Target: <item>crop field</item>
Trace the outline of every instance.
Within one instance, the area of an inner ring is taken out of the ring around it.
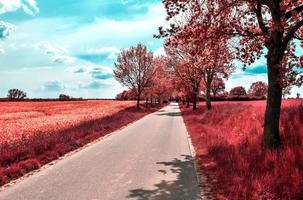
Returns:
[[[43,165],[65,154],[128,124],[157,109],[157,106],[150,109],[142,109],[138,111],[135,107],[135,102],[129,101],[70,101],[65,102],[0,102],[0,185],[4,184],[42,166]]]
[[[280,123],[280,127],[283,144],[282,148],[277,151],[266,151],[261,148],[262,144],[262,132],[263,118],[265,110],[265,101],[247,102],[214,102],[212,111],[206,111],[204,104],[199,105],[198,112],[194,112],[189,108],[181,107],[183,117],[188,130],[191,136],[197,155],[198,168],[206,176],[205,180],[201,180],[202,184],[207,192],[219,199],[251,199],[255,200],[262,199],[302,199],[303,174],[303,99],[299,100],[287,100],[283,102]]]
[[[86,122],[108,116],[135,105],[134,102],[126,101],[127,102],[119,101],[80,101],[78,102],[14,102],[10,103],[2,102],[0,104],[0,144],[4,142],[10,143],[19,140],[30,137],[38,133],[38,134],[57,132],[80,124]]]

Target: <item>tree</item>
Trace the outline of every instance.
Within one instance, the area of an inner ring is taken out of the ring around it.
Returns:
[[[297,93],[296,96],[297,99],[300,99],[300,93]]]
[[[203,59],[198,53],[189,46],[186,46],[179,44],[171,46],[168,43],[165,47],[166,53],[168,57],[168,66],[170,70],[174,72],[175,77],[178,77],[184,86],[184,88],[188,89],[187,94],[188,92],[188,101],[191,95],[193,99],[193,110],[197,110],[197,103],[199,90],[199,86],[202,80],[203,72],[203,67],[200,63],[201,59]]]
[[[248,93],[254,96],[261,97],[266,96],[267,92],[268,85],[265,82],[260,81],[252,83],[252,85],[251,85],[249,90]]]
[[[214,97],[217,97],[217,95],[222,94],[225,90],[225,84],[222,78],[215,77],[211,85],[211,91]]]
[[[256,59],[260,58],[262,54],[266,54],[267,61],[268,81],[268,89],[266,109],[264,121],[264,130],[263,147],[272,149],[279,148],[281,141],[279,131],[279,124],[283,86],[282,82],[284,78],[285,67],[282,63],[283,59],[288,60],[288,53],[290,49],[297,48],[293,41],[296,39],[302,39],[303,35],[303,0],[206,0],[202,1],[196,0],[164,0],[164,4],[168,15],[168,20],[173,21],[179,16],[189,12],[194,13],[190,19],[183,21],[182,26],[177,25],[181,23],[171,23],[171,27],[166,30],[160,29],[160,34],[164,36],[176,35],[184,30],[192,30],[198,35],[205,18],[217,18],[213,23],[213,28],[209,35],[215,39],[221,35],[231,36],[234,39],[237,58],[245,63],[244,68],[248,65],[254,63]],[[302,66],[297,64],[297,68],[292,69],[301,73],[301,75],[295,78],[302,80]],[[190,37],[190,35],[183,34],[183,37]],[[299,63],[299,57],[297,57],[295,62]],[[264,51],[265,47],[267,51]]]
[[[204,55],[207,57],[201,65],[204,66],[203,71],[203,75],[202,77],[205,85],[206,103],[207,109],[210,110],[212,106],[211,105],[211,92],[213,84],[215,78],[222,77],[227,79],[234,70],[235,68],[233,64],[231,64],[232,56],[228,49],[227,44],[224,40],[212,41],[213,40],[209,41],[206,48],[204,49],[205,51]]]
[[[247,94],[245,88],[241,86],[237,86],[239,87],[235,87],[231,89],[229,95],[233,95],[237,96],[246,95]]]
[[[134,91],[135,91],[137,102],[137,108],[140,109],[140,102],[141,96],[144,91],[150,83],[154,72],[153,57],[153,53],[147,50],[146,46],[142,45],[143,44],[139,44],[135,47],[130,47],[129,49],[123,50],[118,56],[117,61],[115,64],[116,69],[114,71],[114,75],[116,80],[120,82],[123,85]]]
[[[160,105],[164,99],[168,100],[167,99],[171,96],[173,91],[172,87],[172,83],[170,75],[167,68],[167,63],[165,57],[159,57],[161,58],[156,58],[154,61],[154,65],[155,71],[154,75],[152,79],[152,83],[150,89],[151,99],[152,97],[160,99],[159,100]]]
[[[59,100],[64,101],[70,100],[72,98],[68,95],[62,94],[59,95]]]
[[[11,89],[8,91],[7,98],[10,100],[22,100],[26,98],[27,96],[27,95],[24,91],[17,89]]]

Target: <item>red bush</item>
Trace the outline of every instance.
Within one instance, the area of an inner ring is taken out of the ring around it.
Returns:
[[[252,102],[238,103],[234,102],[224,103],[216,103],[212,111],[206,111],[204,107],[195,113],[188,109],[181,107],[186,125],[190,134],[197,153],[197,158],[200,170],[208,177],[207,181],[212,187],[212,191],[218,199],[251,199],[255,200],[264,199],[280,199],[287,200],[302,199],[303,193],[303,148],[302,144],[303,136],[303,102],[291,100],[283,103],[281,119],[281,135],[283,140],[283,146],[281,150],[272,152],[266,152],[261,149],[263,116],[265,107],[265,102]]]

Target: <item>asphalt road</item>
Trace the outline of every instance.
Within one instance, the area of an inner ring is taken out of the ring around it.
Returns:
[[[188,142],[185,125],[184,124],[177,104],[172,104],[155,113],[151,114],[104,139],[91,145],[86,148],[27,178],[0,192],[0,200],[121,200],[125,199],[136,200],[196,200],[200,199],[200,192]]]

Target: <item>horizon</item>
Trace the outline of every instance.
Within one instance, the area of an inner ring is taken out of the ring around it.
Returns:
[[[119,93],[126,89],[119,84],[113,77],[114,63],[120,50],[141,43],[146,45],[149,50],[154,52],[155,56],[164,55],[163,40],[153,38],[153,34],[157,34],[159,26],[165,25],[166,14],[161,0],[151,0],[145,1],[131,0],[107,1],[100,0],[90,1],[79,1],[63,0],[59,2],[38,0],[34,1],[22,0],[16,0],[12,2],[0,0],[1,31],[0,58],[1,65],[0,70],[1,76],[0,97],[6,97],[8,89],[17,88],[26,92],[29,98],[56,98],[62,93],[75,97],[90,98],[113,98]],[[226,83],[227,92],[233,87],[241,85],[248,89],[252,82],[259,81],[267,81],[266,61],[264,56],[243,72],[241,63],[236,62],[237,68]],[[303,96],[302,88],[293,87],[292,94],[286,97],[295,97],[298,92]],[[300,54],[303,49],[299,48]]]

